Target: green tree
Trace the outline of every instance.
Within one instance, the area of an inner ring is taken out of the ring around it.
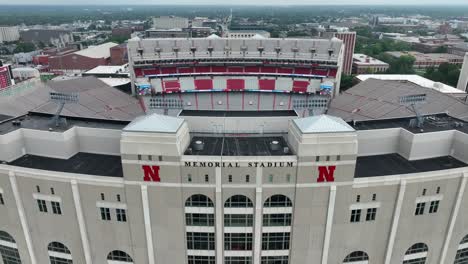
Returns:
[[[416,59],[412,56],[407,55],[403,55],[396,59],[392,62],[389,63],[390,65],[388,72],[388,73],[395,74],[414,74],[415,72],[413,68],[414,63]]]
[[[30,52],[36,50],[35,45],[33,43],[19,42],[14,50],[14,53],[26,52]]]
[[[341,91],[344,91],[350,88],[355,85],[354,79],[355,75],[347,75],[343,74],[341,77],[340,88]]]
[[[458,79],[460,74],[460,70],[459,66],[452,64],[446,63],[442,63],[436,70],[435,68],[431,68],[427,69],[424,75],[423,74],[424,77],[434,81],[444,83],[448,85],[455,86],[457,85]]]

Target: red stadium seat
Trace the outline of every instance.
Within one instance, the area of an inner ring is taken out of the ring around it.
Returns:
[[[275,90],[275,80],[267,79],[260,79],[259,82],[259,89],[262,90]]]
[[[297,74],[310,74],[310,68],[295,68],[294,73]]]
[[[293,69],[291,68],[279,68],[278,71],[278,73],[292,74],[293,73]]]
[[[173,74],[177,73],[177,68],[175,67],[163,67],[165,68],[161,68],[161,74]]]
[[[153,68],[151,69],[144,69],[143,72],[144,75],[155,75],[160,74],[159,68]]]
[[[200,67],[195,67],[195,72],[198,73],[207,73],[211,72],[211,67],[209,66],[198,66]]]
[[[246,66],[245,68],[245,72],[249,72],[253,73],[256,72],[260,72],[260,67],[256,66]]]
[[[229,67],[227,68],[228,72],[242,72],[244,71],[243,67]]]
[[[209,90],[213,89],[213,80],[211,79],[196,79],[195,81],[194,79],[195,89],[198,90]]]
[[[134,71],[136,77],[141,77],[145,74],[143,74],[143,70],[140,68],[135,68]]]
[[[183,68],[178,68],[178,73],[185,73],[183,74],[188,73],[193,73],[193,68],[189,67],[185,67]]]
[[[212,67],[212,72],[216,72],[220,73],[218,72],[224,73],[222,72],[227,72],[227,68],[223,66],[212,66],[211,69]]]
[[[276,67],[262,67],[261,70],[262,73],[276,73]]]
[[[329,76],[334,77],[336,77],[337,73],[337,69],[330,69],[329,72]]]
[[[180,90],[180,82],[178,81],[163,81],[164,89],[164,91],[169,92],[181,91]]]
[[[319,75],[326,76],[327,74],[327,70],[325,69],[313,69],[312,72],[313,75]]]
[[[309,82],[307,81],[293,81],[293,87],[292,91],[295,92],[307,92],[307,88],[309,84]]]
[[[241,90],[245,89],[245,80],[243,79],[227,79],[227,83],[226,88],[229,90]]]

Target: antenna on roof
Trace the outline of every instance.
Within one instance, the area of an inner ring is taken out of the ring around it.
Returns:
[[[79,99],[78,95],[77,93],[65,94],[67,93],[50,92],[50,100],[58,104],[58,108],[53,118],[52,117],[52,122],[57,128],[60,124],[60,115],[66,103],[78,103]],[[62,121],[66,126],[66,119],[64,118],[63,117]]]
[[[417,106],[426,102],[426,94],[414,94],[416,95],[411,95],[403,96],[399,97],[399,104],[407,107],[410,106],[412,110],[416,115],[417,125],[418,129],[422,127],[424,122],[424,118],[423,117],[417,108]],[[414,120],[410,121],[410,127],[414,126]]]
[[[329,102],[329,97],[327,96],[313,96],[313,97],[306,99],[297,99],[293,101],[293,109],[298,110],[308,110],[310,116],[321,114],[325,113],[328,108]]]
[[[149,107],[149,109],[153,110],[158,109],[163,109],[164,111],[164,115],[168,115],[169,108],[170,109],[183,109],[183,100],[172,98],[165,98],[158,97],[154,98],[150,98]]]

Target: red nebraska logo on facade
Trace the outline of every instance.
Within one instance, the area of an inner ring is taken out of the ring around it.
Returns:
[[[160,182],[160,178],[159,174],[160,166],[155,166],[143,165],[142,167],[144,174],[144,181],[147,181]]]
[[[334,182],[334,174],[336,167],[337,166],[320,166],[318,167],[319,175],[317,179],[317,182],[326,182],[324,181],[330,182]]]

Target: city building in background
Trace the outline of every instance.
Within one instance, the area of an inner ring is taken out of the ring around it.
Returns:
[[[353,62],[353,58],[356,40],[356,32],[338,32],[334,34],[335,37],[343,41],[345,47],[344,52],[343,69],[343,73],[348,75],[351,74],[352,70]]]
[[[19,28],[15,26],[0,26],[0,43],[7,42],[11,42],[18,41],[20,38]]]
[[[38,46],[42,45],[42,44],[47,46],[51,45],[58,48],[62,48],[66,46],[74,41],[71,31],[66,30],[52,29],[28,29],[20,32],[20,37],[22,41],[29,43],[33,43]]]
[[[228,38],[245,38],[258,37],[258,36],[266,38],[270,38],[270,34],[268,31],[260,30],[230,30],[226,32],[225,35]]]
[[[457,65],[462,65],[464,57],[460,56],[446,53],[423,53],[411,51],[407,52],[391,51],[393,52],[385,52],[388,54],[396,58],[403,56],[410,56],[415,58],[415,61],[413,67],[417,69],[422,69],[426,68],[437,67],[441,64],[446,63]]]
[[[153,20],[153,28],[156,29],[169,29],[180,28],[180,29],[189,27],[189,20],[188,18],[172,16],[162,16],[158,17],[154,17]]]
[[[355,74],[365,74],[378,73],[382,73],[386,72],[389,68],[389,64],[379,60],[371,57],[364,54],[359,54],[355,53],[353,57],[353,66],[352,73]]]

